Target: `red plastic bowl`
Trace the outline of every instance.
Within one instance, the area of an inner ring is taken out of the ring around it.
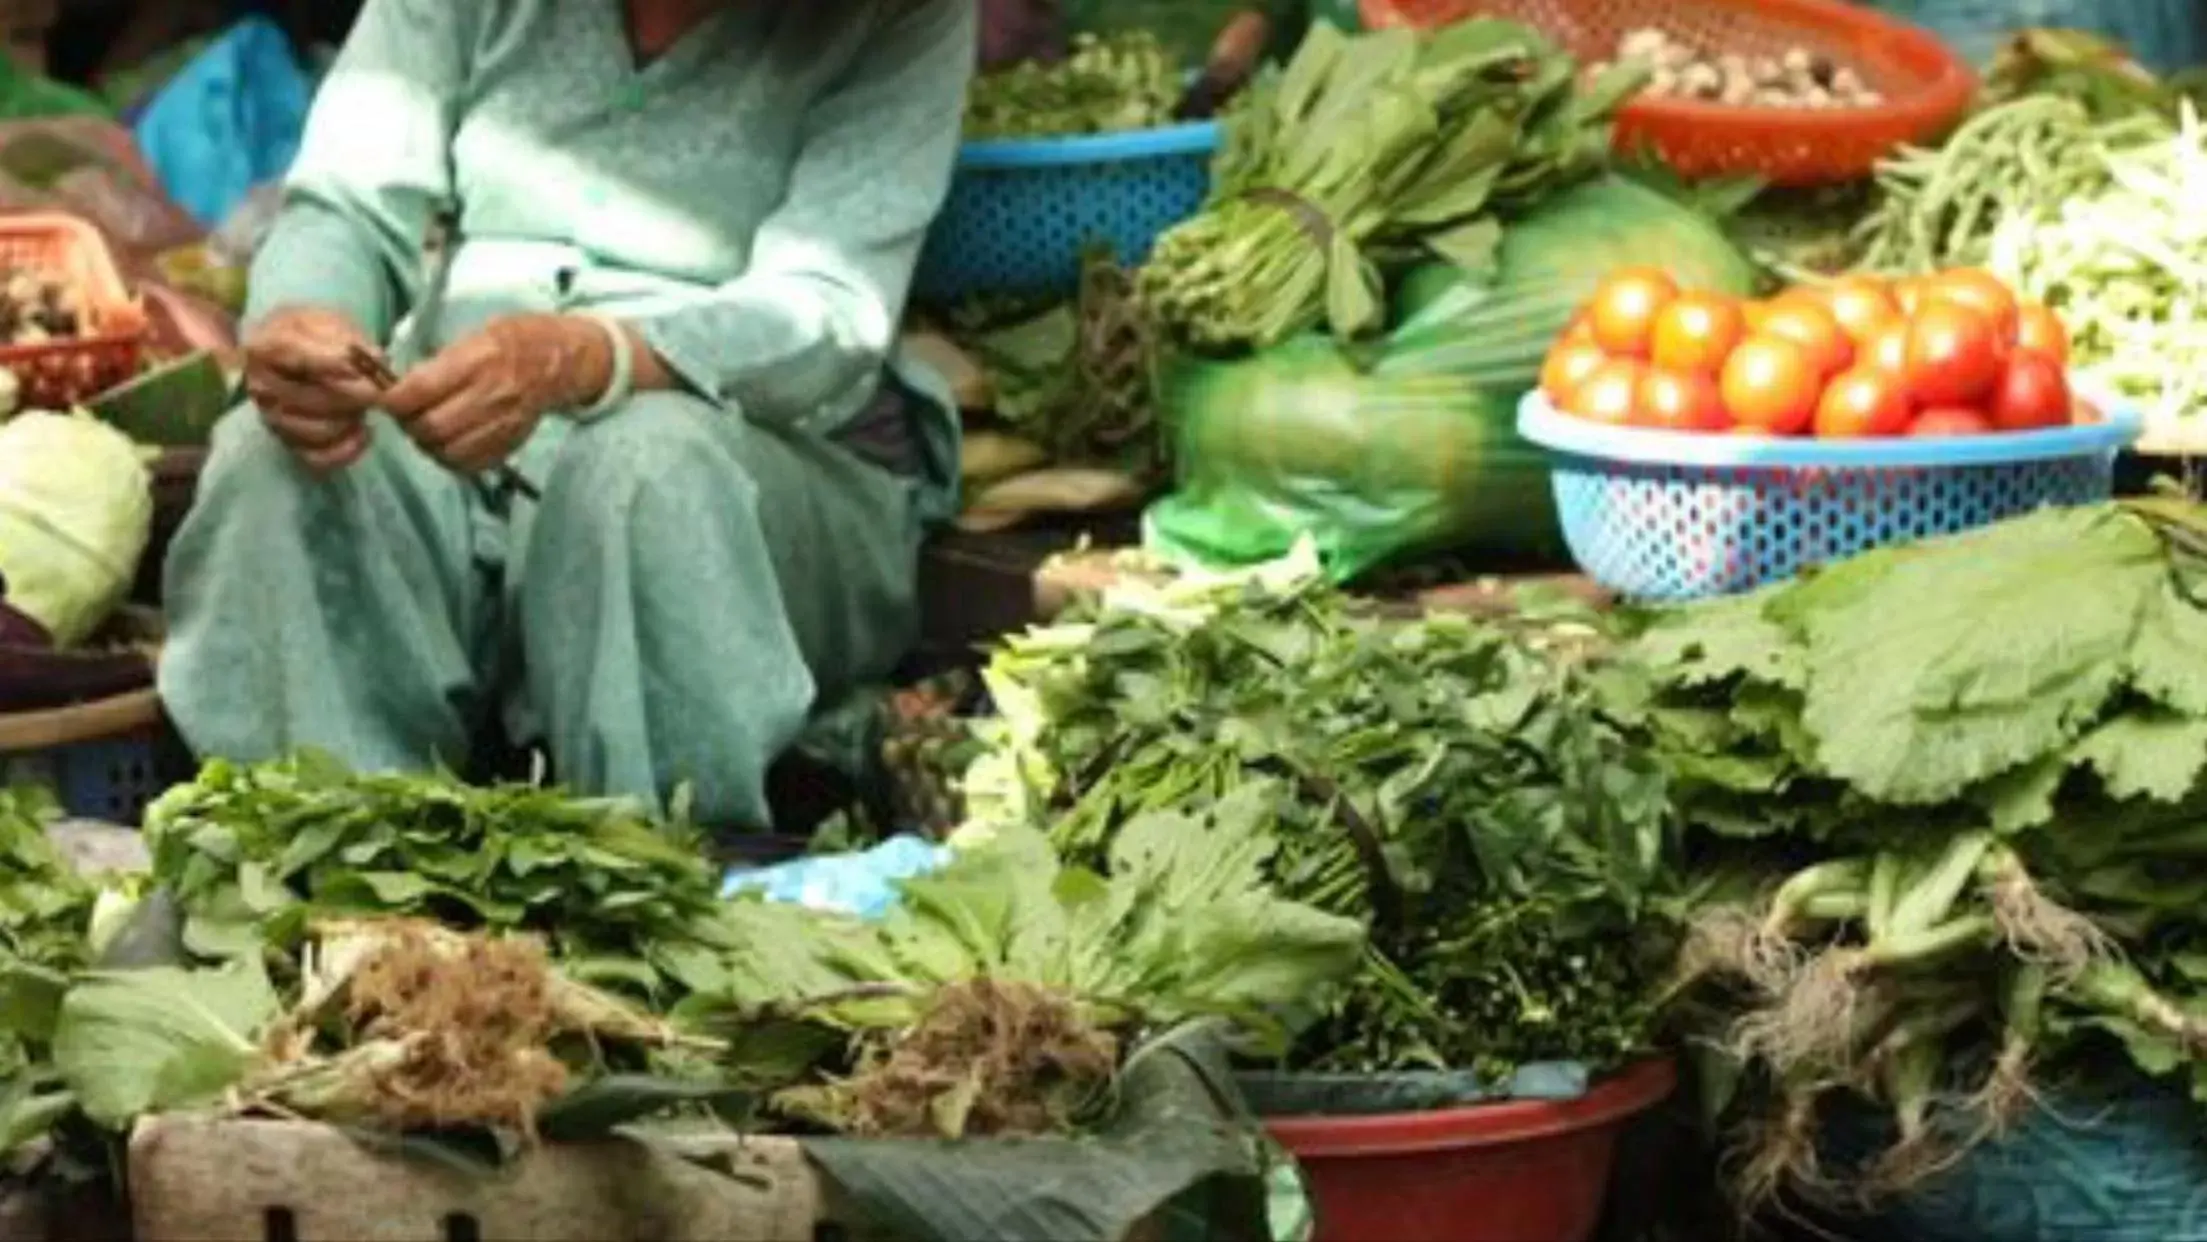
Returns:
[[[1317,1218],[1312,1242],[1589,1242],[1599,1225],[1619,1134],[1628,1120],[1665,1100],[1676,1086],[1675,1066],[1667,1060],[1643,1063],[1601,1083],[1580,1099],[1561,1102],[1517,1102],[1383,1116],[1267,1119],[1267,1129],[1304,1170]]]
[[[1359,0],[1360,21],[1369,28],[1395,25],[1428,28],[1478,16],[1514,19],[1541,30],[1586,64],[1614,60],[1620,35],[1650,25],[1706,48],[1772,57],[1797,47],[1852,67],[1886,97],[1882,105],[1818,110],[1746,106],[1644,96],[1628,102],[1616,116],[1614,140],[1618,150],[1633,153],[1652,148],[1672,168],[1694,178],[1751,173],[1783,186],[1837,183],[1866,177],[1897,145],[1935,141],[1961,119],[1976,89],[1976,81],[1966,64],[1929,32],[1847,0],[1674,0],[1658,5],[1642,0]]]

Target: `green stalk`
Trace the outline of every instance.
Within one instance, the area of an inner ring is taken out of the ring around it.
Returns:
[[[1902,891],[1892,909],[1888,931],[1904,936],[1933,926],[1947,919],[1975,876],[1979,865],[1993,844],[1990,833],[1966,833],[1954,838],[1931,867]]]
[[[1764,921],[1763,935],[1791,941],[1805,923],[1837,921],[1827,917],[1812,917],[1811,910],[1820,902],[1840,901],[1843,909],[1867,911],[1871,899],[1866,887],[1871,877],[1871,868],[1860,859],[1841,859],[1818,863],[1797,872],[1786,880],[1774,894]],[[1839,917],[1853,917],[1844,913]]]

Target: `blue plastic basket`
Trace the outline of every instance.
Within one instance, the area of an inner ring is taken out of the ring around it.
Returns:
[[[950,302],[974,294],[1070,294],[1077,288],[1083,252],[1107,243],[1123,263],[1143,262],[1158,235],[1198,211],[1210,188],[1210,160],[1221,139],[1217,122],[1201,122],[1126,133],[1048,139],[971,142],[963,146],[947,201],[928,236],[914,281],[914,295],[924,302]]]
[[[2089,31],[2121,42],[2140,63],[2158,72],[2169,72],[2207,61],[2207,6],[2196,0],[1878,0],[1876,7],[1932,31],[1961,57],[1975,65],[1983,65],[2006,39],[2020,29],[2042,27],[2071,28]]]
[[[49,788],[70,817],[135,827],[139,823],[146,807],[168,787],[169,764],[163,761],[164,737],[155,729],[116,737],[82,742],[36,751],[0,753],[0,781]]]
[[[1988,436],[1866,441],[1824,441],[1685,433],[1609,426],[1557,413],[1536,390],[1520,406],[1518,429],[1527,440],[1551,450],[1551,486],[1567,545],[1584,573],[1625,597],[1678,600],[1744,591],[1872,548],[1967,530],[2047,506],[2090,503],[2112,495],[2114,458],[2140,431],[2135,412],[2112,413],[2100,424]]]

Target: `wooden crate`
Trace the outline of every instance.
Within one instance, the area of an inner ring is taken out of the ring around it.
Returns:
[[[333,1128],[300,1122],[173,1116],[142,1121],[129,1142],[129,1180],[136,1242],[660,1242],[812,1242],[820,1236],[861,1237],[863,1231],[842,1219],[796,1140],[773,1138],[727,1139],[712,1151],[721,1169],[709,1169],[647,1145],[620,1141],[546,1146],[521,1158],[497,1178],[467,1173],[422,1160],[372,1152]]]

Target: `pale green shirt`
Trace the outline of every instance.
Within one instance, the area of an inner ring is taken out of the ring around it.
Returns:
[[[463,213],[440,334],[447,341],[497,313],[591,307],[629,317],[687,386],[752,418],[829,433],[867,405],[890,356],[921,240],[946,191],[976,42],[976,0],[733,0],[657,59],[639,66],[628,43],[622,0],[369,0],[313,107],[281,216],[254,265],[247,321],[281,305],[312,304],[342,308],[379,340],[390,340],[420,293],[419,242],[437,205],[455,201]]]

